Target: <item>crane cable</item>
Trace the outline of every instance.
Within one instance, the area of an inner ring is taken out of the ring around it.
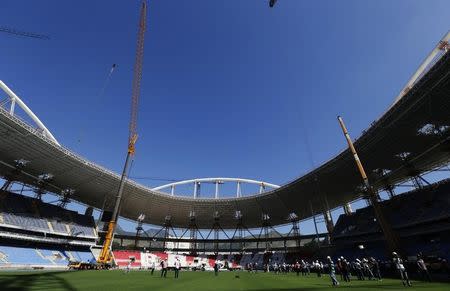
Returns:
[[[92,100],[91,104],[95,104],[102,99],[107,87],[109,84],[113,74],[117,68],[119,66],[115,63],[113,63],[111,68],[99,92],[94,100]],[[77,141],[79,145],[83,140],[87,125],[83,125],[80,130],[78,136]]]

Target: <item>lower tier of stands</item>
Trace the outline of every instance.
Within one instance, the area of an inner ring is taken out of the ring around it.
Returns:
[[[0,269],[5,268],[63,268],[67,267],[68,263],[72,261],[82,262],[86,262],[86,263],[95,261],[95,260],[92,254],[89,250],[67,250],[60,248],[38,247],[34,248],[28,247],[20,247],[8,245],[0,245]]]
[[[159,252],[150,252],[128,251],[123,250],[119,251],[113,251],[115,263],[120,267],[126,267],[130,262],[132,268],[142,268],[146,269],[152,267],[153,263],[158,269],[162,260],[167,260],[167,261],[169,267],[174,267],[176,259],[179,260],[183,268],[199,269],[203,268],[207,270],[213,268],[216,261],[218,261],[223,267],[233,269],[239,269],[243,268],[249,264],[257,265],[261,268],[268,263],[274,264],[275,263],[279,264],[284,263],[287,258],[284,253],[266,253],[244,254],[206,255],[194,255]]]
[[[240,268],[239,261],[241,259],[234,255],[221,255],[215,256],[201,255],[195,256],[191,255],[160,252],[150,252],[128,251],[113,251],[115,262],[119,267],[126,267],[130,261],[131,263],[131,267],[136,268],[149,268],[155,265],[158,269],[162,260],[167,260],[167,261],[169,267],[174,267],[176,259],[179,260],[183,268],[198,268],[213,269],[216,260],[220,261],[224,266],[226,261],[226,263],[229,268]]]

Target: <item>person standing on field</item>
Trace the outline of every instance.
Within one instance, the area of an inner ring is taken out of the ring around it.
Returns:
[[[126,273],[129,273],[131,269],[131,262],[132,264],[131,260],[132,259],[130,259],[127,265],[126,269]]]
[[[330,256],[327,256],[327,259],[329,267],[329,274],[332,281],[332,285],[334,286],[338,286],[339,284],[339,283],[336,278],[335,273],[335,266],[333,261],[332,260]]]
[[[218,276],[220,265],[219,266],[219,262],[216,258],[214,265],[214,268],[215,276]]]
[[[374,276],[380,281],[382,280],[381,274],[380,271],[379,263],[378,262],[375,258],[371,257],[370,260],[372,271]]]
[[[178,257],[177,256],[175,263],[175,278],[178,278],[179,276],[179,272],[181,268],[181,264]]]
[[[301,267],[300,263],[297,261],[296,262],[294,266],[295,271],[297,276],[299,276],[300,271]]]
[[[343,277],[344,281],[349,282],[350,282],[350,264],[345,258],[341,257],[341,262],[343,270]]]
[[[161,273],[161,277],[162,277],[166,278],[167,274],[167,266],[168,268],[167,260],[163,260],[161,263],[161,268],[162,266]]]
[[[156,266],[155,260],[152,260],[150,264],[151,275],[153,275],[155,270]]]
[[[393,262],[396,268],[400,275],[402,283],[404,286],[408,286],[410,287],[412,286],[408,276],[406,268],[404,266],[403,261],[396,252],[394,252],[392,253],[393,257]]]
[[[418,269],[419,273],[423,281],[425,279],[430,282],[432,281],[426,265],[422,257],[422,255],[418,254],[417,257],[417,264],[416,262]]]

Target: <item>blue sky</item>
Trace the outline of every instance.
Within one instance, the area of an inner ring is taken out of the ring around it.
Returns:
[[[150,2],[146,37],[142,91],[139,115],[137,152],[131,176],[179,179],[222,176],[257,179],[277,184],[283,184],[307,172],[345,148],[345,142],[336,120],[338,113],[344,117],[351,134],[355,138],[383,113],[421,62],[450,27],[449,0],[372,0],[280,0],[274,9],[268,9],[268,1],[154,0]],[[61,143],[83,156],[117,172],[121,172],[127,143],[131,86],[139,8],[138,1],[121,0],[113,1],[30,1],[2,0],[0,12],[0,26],[49,35],[51,40],[38,40],[0,33],[0,78],[24,100],[48,127]],[[99,94],[113,62],[119,64],[103,94]],[[138,180],[149,186],[160,185],[160,181]]]

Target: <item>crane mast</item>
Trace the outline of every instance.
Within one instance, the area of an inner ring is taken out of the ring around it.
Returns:
[[[141,6],[135,59],[133,78],[132,89],[131,107],[129,127],[128,148],[125,162],[115,202],[115,204],[111,220],[108,224],[108,227],[100,255],[98,259],[98,263],[103,264],[110,264],[112,260],[111,250],[111,246],[119,214],[123,191],[129,170],[130,162],[133,158],[135,151],[135,144],[138,136],[137,133],[137,123],[138,107],[140,92],[142,75],[142,71],[144,51],[144,39],[146,27],[147,7],[146,0],[143,0]]]

